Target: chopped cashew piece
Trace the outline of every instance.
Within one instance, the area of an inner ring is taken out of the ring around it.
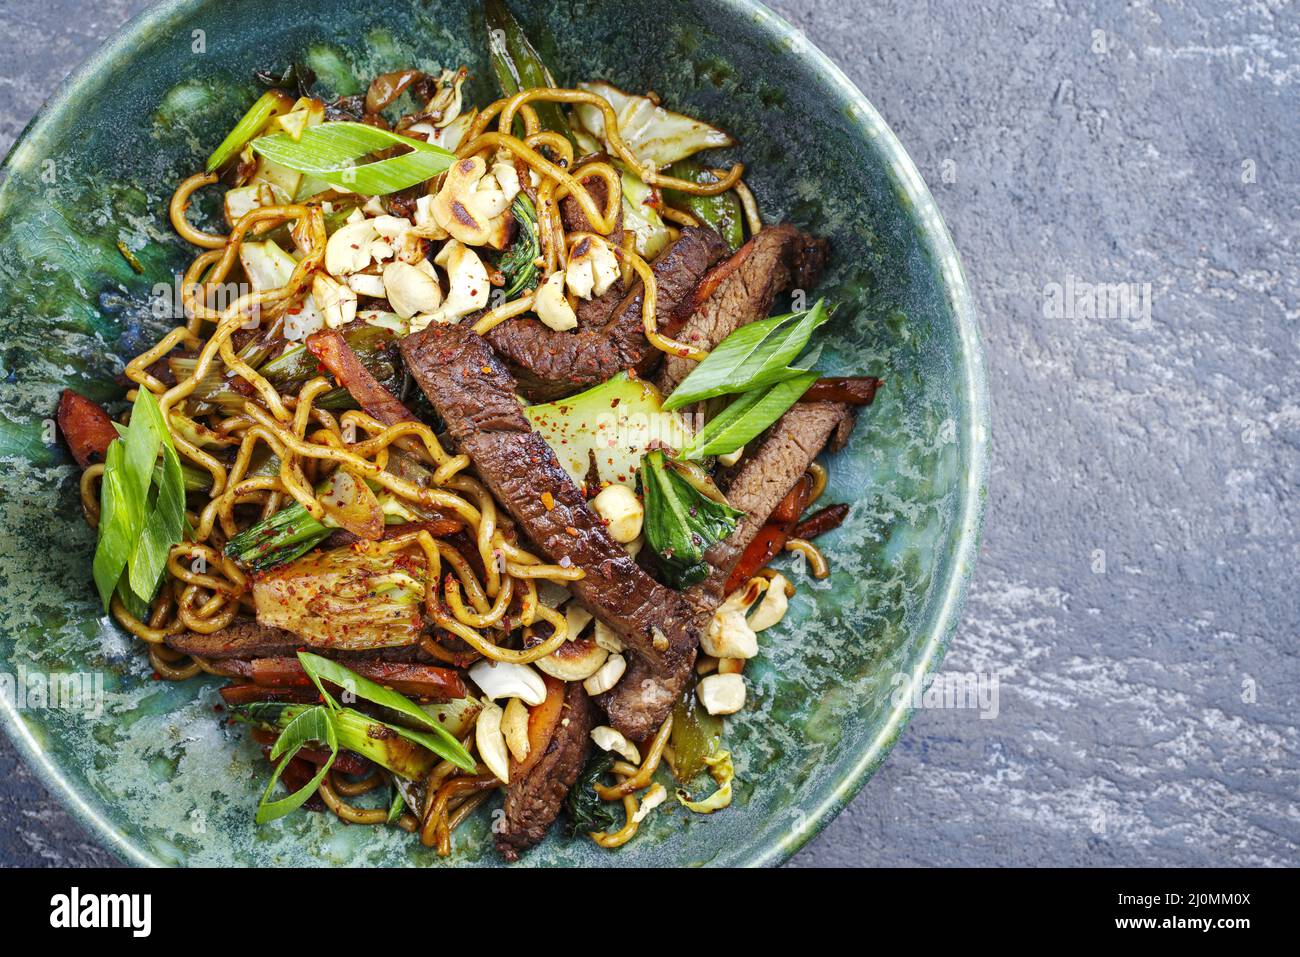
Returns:
[[[570,637],[555,651],[535,662],[536,667],[546,674],[567,682],[582,681],[597,673],[608,659],[608,652],[588,639]]]
[[[788,582],[782,575],[776,574],[770,579],[768,588],[761,602],[748,618],[749,627],[755,632],[760,632],[779,623],[786,613],[788,606],[787,590]]]
[[[531,747],[528,736],[529,709],[520,698],[510,698],[505,707],[501,725],[505,743],[514,759],[521,763],[527,758]]]
[[[325,260],[326,270],[335,277],[342,277],[365,269],[372,260],[371,248],[379,237],[372,220],[363,217],[355,221],[350,220],[331,235],[326,243]]]
[[[708,654],[718,658],[750,658],[756,656],[758,652],[756,633],[749,627],[743,611],[735,609],[720,609],[711,620],[705,634],[701,637],[700,647]]]
[[[623,643],[615,631],[597,619],[594,631],[594,639],[597,645],[614,654],[621,653],[624,649]]]
[[[591,501],[591,507],[607,525],[607,530],[612,538],[620,544],[626,544],[636,539],[641,533],[644,516],[644,507],[633,491],[626,485],[614,484],[606,487]]]
[[[594,743],[603,750],[617,753],[633,764],[640,765],[641,761],[641,755],[635,744],[627,739],[623,734],[612,727],[602,725],[592,728],[590,734]]]
[[[745,451],[745,446],[742,446],[732,452],[723,454],[718,456],[718,463],[724,467],[729,468],[735,465],[739,462]]]
[[[490,246],[495,249],[504,249],[509,237],[509,222],[505,215],[512,199],[494,176],[487,174],[485,161],[479,155],[460,160],[446,172],[443,184],[430,207],[434,221],[454,238],[470,246]]]
[[[726,674],[718,673],[709,675],[701,679],[696,689],[699,700],[710,715],[723,715],[736,713],[744,706],[746,694],[744,679],[740,674],[734,673]]]
[[[504,783],[509,784],[509,763],[506,745],[501,726],[504,713],[500,706],[490,702],[485,704],[476,721],[475,736],[478,753],[483,762],[496,777]]]
[[[501,698],[519,698],[532,707],[540,704],[546,699],[546,686],[540,675],[528,665],[508,662],[492,662],[485,659],[478,662],[469,669],[468,675],[479,687],[487,698],[494,701]]]
[[[405,218],[386,214],[377,216],[371,220],[379,236],[391,242],[398,242],[412,227],[411,222]]]
[[[632,818],[632,824],[638,824],[646,818],[651,812],[665,801],[668,793],[662,784],[656,782],[645,794],[638,809]]]
[[[407,320],[416,315],[436,311],[442,303],[442,292],[436,277],[417,267],[401,261],[395,261],[385,265],[383,271],[383,282],[389,304],[397,315]]]
[[[767,580],[756,577],[728,596],[715,612],[700,642],[700,647],[705,653],[718,658],[750,658],[757,655],[757,636],[745,617],[748,609],[768,585]]]
[[[325,274],[317,274],[313,279],[312,294],[322,314],[325,324],[328,328],[337,329],[355,320],[358,300],[356,291]]]
[[[347,284],[356,294],[374,298],[384,298],[386,294],[383,280],[381,275],[370,273],[355,273],[347,277]]]
[[[571,252],[565,276],[568,289],[583,300],[604,294],[620,275],[620,267],[616,256],[605,241],[595,236],[587,236],[578,241]]]
[[[539,319],[547,326],[556,331],[565,331],[576,328],[577,324],[576,314],[564,295],[564,274],[556,272],[547,278],[535,294],[534,310]]]
[[[565,615],[568,640],[577,639],[581,633],[592,620],[593,616],[587,609],[575,600],[570,600],[565,607]]]
[[[434,261],[446,271],[449,277],[448,292],[441,306],[433,311],[412,317],[410,324],[411,333],[421,331],[432,322],[449,323],[458,321],[466,315],[482,308],[488,303],[490,286],[487,270],[475,252],[456,240],[451,238],[440,250]]]
[[[620,654],[615,653],[610,655],[603,666],[593,675],[584,681],[583,685],[588,694],[593,697],[611,690],[622,677],[626,669],[626,659]]]

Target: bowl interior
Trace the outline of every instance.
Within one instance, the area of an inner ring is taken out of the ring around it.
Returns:
[[[164,209],[176,181],[194,171],[255,96],[252,71],[302,60],[337,94],[362,91],[364,78],[394,68],[470,65],[475,102],[492,99],[478,5],[449,0],[386,3],[192,0],[164,3],[137,20],[68,82],[12,151],[0,191],[0,599],[0,654],[18,692],[0,702],[10,731],[52,785],[106,842],[131,861],[202,864],[438,864],[440,859],[398,830],[345,827],[331,815],[298,814],[259,829],[251,820],[267,767],[243,732],[222,726],[213,679],[156,682],[138,645],[101,613],[89,574],[95,538],[79,514],[77,469],[54,436],[51,418],[62,387],[115,401],[122,365],[174,324],[161,302],[193,252],[173,235]],[[762,654],[747,671],[750,705],[726,725],[738,777],[734,806],[709,818],[664,805],[615,856],[554,832],[528,863],[769,863],[786,857],[847,801],[884,756],[908,714],[894,699],[899,679],[934,667],[955,621],[979,533],[985,463],[983,382],[974,323],[961,271],[934,205],[906,155],[871,107],[803,37],[755,3],[678,0],[610,3],[571,1],[516,9],[564,82],[601,77],[723,125],[739,138],[750,185],[771,222],[786,218],[833,241],[832,268],[816,292],[839,304],[822,353],[822,369],[884,376],[888,384],[861,418],[850,447],[831,460],[827,500],[854,504],[848,523],[823,541],[834,571],[824,582],[801,575],[791,614],[762,640]],[[103,692],[90,709],[43,705],[21,692],[62,676]],[[493,863],[487,812],[458,833],[455,862]],[[138,275],[118,249],[127,245],[144,268]],[[631,24],[655,24],[653,43]]]

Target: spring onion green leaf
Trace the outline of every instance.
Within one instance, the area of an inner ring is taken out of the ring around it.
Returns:
[[[766,389],[756,389],[743,394],[712,419],[692,439],[682,453],[683,459],[696,460],[713,455],[724,455],[738,450],[772,424],[810,388],[821,374],[813,370],[801,372]]]
[[[399,191],[424,182],[449,168],[455,160],[454,154],[430,144],[358,122],[338,121],[324,123],[304,130],[296,141],[287,132],[259,137],[250,144],[255,152],[283,166],[318,178],[336,187],[366,195],[383,195]],[[409,147],[409,151],[401,155],[365,163],[357,162],[377,151],[387,149],[396,145]]]
[[[472,772],[476,765],[469,754],[456,738],[437,721],[403,695],[355,673],[337,662],[306,652],[299,652],[297,657],[331,709],[338,709],[339,705],[323,686],[325,682],[338,686],[348,695],[363,699],[402,715],[424,730],[414,730],[395,725],[388,725],[401,735],[425,747],[461,768]]]
[[[279,111],[286,109],[291,102],[286,94],[276,89],[266,91],[243,116],[207,160],[205,171],[210,173],[224,166],[241,152],[248,142],[258,135],[269,119]]]
[[[553,75],[524,32],[522,27],[510,12],[502,0],[485,0],[484,12],[488,30],[489,51],[492,68],[504,97],[512,96],[522,89],[556,86]],[[533,102],[542,129],[557,132],[572,140],[572,132],[561,107],[558,103]]]
[[[181,461],[181,470],[185,492],[208,490],[213,482],[211,476],[207,471]],[[154,464],[153,480],[156,486],[162,482],[165,466],[164,461],[160,460]],[[127,427],[115,421],[114,426],[120,436],[124,438],[128,431]]]
[[[663,451],[652,451],[643,458],[640,479],[645,501],[644,538],[654,553],[660,569],[671,586],[681,589],[701,581],[709,571],[703,556],[710,547],[730,535],[744,513],[704,495],[666,464]]]
[[[327,712],[337,738],[340,750],[350,751],[368,759],[408,781],[422,779],[437,760],[436,755],[421,745],[404,738],[396,728],[351,708],[342,708],[332,712],[328,707],[276,702],[253,702],[230,707],[231,718],[268,730],[282,730],[303,712],[317,707]]]
[[[537,231],[536,211],[526,193],[520,192],[512,204],[512,211],[518,227],[518,233],[513,243],[500,258],[498,266],[505,278],[505,300],[512,300],[535,287],[538,281],[538,268],[535,260],[541,255]]]
[[[135,617],[146,611],[162,578],[170,548],[183,539],[186,526],[184,512],[186,478],[156,400],[148,389],[139,389],[133,408],[130,427],[118,428],[122,437],[109,444],[101,486],[101,511],[93,575],[106,611],[115,591]]]
[[[744,221],[740,202],[733,189],[714,196],[697,195],[668,189],[664,194],[665,201],[673,207],[684,210],[713,228],[726,240],[732,251],[737,250],[744,242]],[[716,183],[719,178],[696,160],[682,160],[673,164],[668,171],[671,176],[698,184]]]
[[[270,756],[272,760],[281,758],[258,805],[255,820],[259,825],[284,816],[298,808],[315,793],[337,757],[340,748],[332,717],[324,707],[314,706],[301,711],[289,721],[271,749]],[[303,787],[284,798],[274,801],[268,800],[282,773],[297,754],[309,741],[327,744],[331,753],[329,759],[321,765],[315,776]]]
[[[393,797],[386,820],[387,824],[396,824],[400,819],[406,807],[405,801],[400,790],[393,788]]]
[[[146,601],[150,600],[163,576],[171,546],[181,541],[185,527],[185,484],[180,461],[171,441],[160,409],[149,390],[142,388],[136,401],[126,442],[128,459],[136,436],[146,426],[157,435],[156,447],[162,451],[162,473],[158,482],[153,482],[158,462],[156,449],[145,467],[144,484],[156,484],[157,491],[152,510],[145,520],[140,539],[129,566],[128,580],[131,592]]]
[[[813,332],[831,317],[820,299],[809,311],[762,320],[743,326],[724,339],[703,361],[698,364],[665,401],[664,408],[669,410],[717,396],[751,391],[805,373],[804,369],[791,369],[788,364],[802,352]]]
[[[141,504],[133,494],[126,478],[123,443],[119,440],[110,443],[106,454],[105,467],[101,483],[98,543],[93,561],[93,576],[105,610],[109,609],[112,596],[130,559],[134,544],[135,530],[140,522]]]

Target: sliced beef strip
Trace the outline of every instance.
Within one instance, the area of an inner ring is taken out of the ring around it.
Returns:
[[[511,782],[504,801],[504,822],[496,841],[499,852],[509,861],[517,860],[519,852],[539,842],[558,815],[565,798],[585,764],[590,746],[590,732],[595,720],[595,710],[581,683],[567,684],[565,691],[565,716],[548,745],[545,754],[519,778]]]
[[[286,630],[262,624],[252,619],[237,619],[224,629],[208,634],[185,632],[167,636],[165,642],[172,650],[213,660],[293,657],[298,650],[309,647],[308,643],[300,636]],[[398,662],[432,662],[432,657],[417,645],[411,645],[356,652],[326,651],[327,656],[345,662],[355,660]]]
[[[633,369],[640,375],[648,373],[661,354],[645,338],[642,316],[642,288],[639,283],[618,302],[603,322],[584,308],[584,320],[575,331],[554,331],[531,316],[508,320],[488,332],[487,339],[517,378],[519,392],[532,401],[550,401],[603,382],[622,370]],[[656,316],[667,316],[689,297],[707,270],[724,255],[726,245],[712,228],[689,228],[651,265],[656,281]]]
[[[225,628],[209,634],[190,632],[167,636],[165,643],[175,651],[212,659],[239,658],[263,658],[291,656],[305,644],[300,637],[289,631],[261,624],[253,620],[236,620]]]
[[[595,231],[588,217],[575,197],[569,195],[560,200],[560,210],[562,222],[566,233],[591,232]],[[607,188],[604,180],[596,176],[587,176],[580,180],[596,204],[603,212],[608,196]],[[616,216],[614,229],[607,238],[614,247],[620,247],[623,240],[623,217],[621,202]],[[609,159],[603,155],[597,154],[579,160],[574,165],[574,170],[590,162]]]
[[[768,316],[777,294],[794,286],[805,288],[814,284],[825,259],[825,241],[812,238],[791,225],[783,224],[765,228],[728,259],[714,267],[697,286],[694,295],[685,301],[677,316],[682,321],[673,336],[685,344],[710,350],[741,326]],[[696,361],[676,356],[667,356],[654,382],[664,394],[670,393],[696,366]]]
[[[482,480],[537,549],[551,561],[581,568],[586,576],[569,584],[576,597],[619,636],[635,656],[645,659],[655,672],[666,673],[694,660],[698,637],[694,627],[698,617],[680,594],[659,584],[646,574],[608,534],[604,524],[588,506],[583,495],[560,466],[552,449],[532,429],[515,395],[516,383],[480,335],[461,325],[434,325],[401,341],[402,354],[412,374],[442,418],[459,450],[469,455]]]
[[[797,403],[771,428],[756,452],[745,461],[726,492],[729,503],[746,514],[732,535],[709,550],[705,557],[713,569],[704,580],[683,593],[697,613],[696,629],[702,631],[725,596],[725,584],[734,566],[782,499],[835,432],[840,423],[852,417],[848,407],[838,403]],[[667,671],[652,669],[635,659],[620,682],[601,700],[612,724],[632,740],[642,740],[655,733],[665,714],[686,688],[693,662],[679,662]]]

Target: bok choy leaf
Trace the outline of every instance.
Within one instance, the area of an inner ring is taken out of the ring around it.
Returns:
[[[252,571],[263,571],[294,560],[313,548],[331,533],[331,529],[320,522],[300,503],[295,502],[232,537],[226,544],[225,554]]]
[[[497,266],[505,277],[504,293],[506,301],[512,300],[535,287],[538,281],[538,269],[536,261],[540,255],[536,213],[532,203],[525,192],[520,192],[513,202],[512,211],[518,227],[518,233],[513,243],[501,256]]]
[[[288,132],[259,137],[251,142],[254,151],[272,161],[293,170],[316,177],[338,188],[367,195],[383,195],[399,191],[424,182],[449,168],[455,160],[454,154],[430,144],[358,122],[339,121],[324,123],[304,130],[296,141]],[[398,145],[408,147],[409,151],[401,155],[365,163],[359,162],[372,153]]]
[[[644,538],[654,552],[659,569],[673,587],[680,589],[701,581],[709,571],[704,556],[708,549],[732,533],[744,513],[704,495],[667,464],[662,451],[652,451],[643,458],[640,479],[645,502]]]
[[[672,190],[666,190],[664,196],[665,200],[674,207],[684,210],[715,229],[726,240],[733,253],[744,243],[744,220],[740,202],[734,190],[711,196],[699,195]],[[684,160],[674,163],[669,169],[669,175],[698,184],[709,184],[718,182],[718,177],[695,160]]]

